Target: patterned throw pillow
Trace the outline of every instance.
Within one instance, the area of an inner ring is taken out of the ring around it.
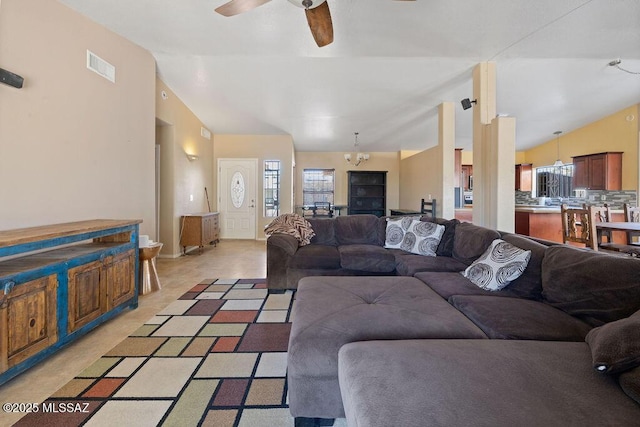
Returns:
[[[526,268],[531,256],[531,251],[519,248],[501,239],[495,239],[486,251],[463,272],[463,275],[479,287],[486,290],[495,291],[503,289],[520,276]]]
[[[406,233],[414,220],[418,219],[421,217],[408,216],[404,216],[394,219],[387,219],[386,232],[385,248],[391,248],[400,249]]]
[[[427,256],[436,256],[436,251],[445,230],[445,226],[434,223],[414,220],[405,234],[403,241],[401,245],[401,249],[415,254]]]

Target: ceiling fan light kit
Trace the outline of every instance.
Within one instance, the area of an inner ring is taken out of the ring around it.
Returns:
[[[322,3],[326,3],[326,0],[287,0],[291,3],[299,7],[307,9],[311,9],[317,7]]]

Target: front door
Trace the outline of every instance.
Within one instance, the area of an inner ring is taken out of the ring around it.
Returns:
[[[258,160],[254,159],[218,159],[218,166],[219,175],[218,184],[220,223],[220,238],[225,239],[256,239],[256,183]]]

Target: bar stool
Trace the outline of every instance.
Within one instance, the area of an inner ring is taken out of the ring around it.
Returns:
[[[161,243],[155,243],[151,245],[139,248],[140,268],[140,282],[139,295],[144,295],[157,290],[161,289],[160,282],[157,273],[155,261],[156,256],[157,256],[164,245]]]

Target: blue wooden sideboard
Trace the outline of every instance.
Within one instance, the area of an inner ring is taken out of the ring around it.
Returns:
[[[90,220],[4,231],[0,231],[0,384],[4,383],[125,309],[137,307],[139,282],[138,239],[140,220]]]

